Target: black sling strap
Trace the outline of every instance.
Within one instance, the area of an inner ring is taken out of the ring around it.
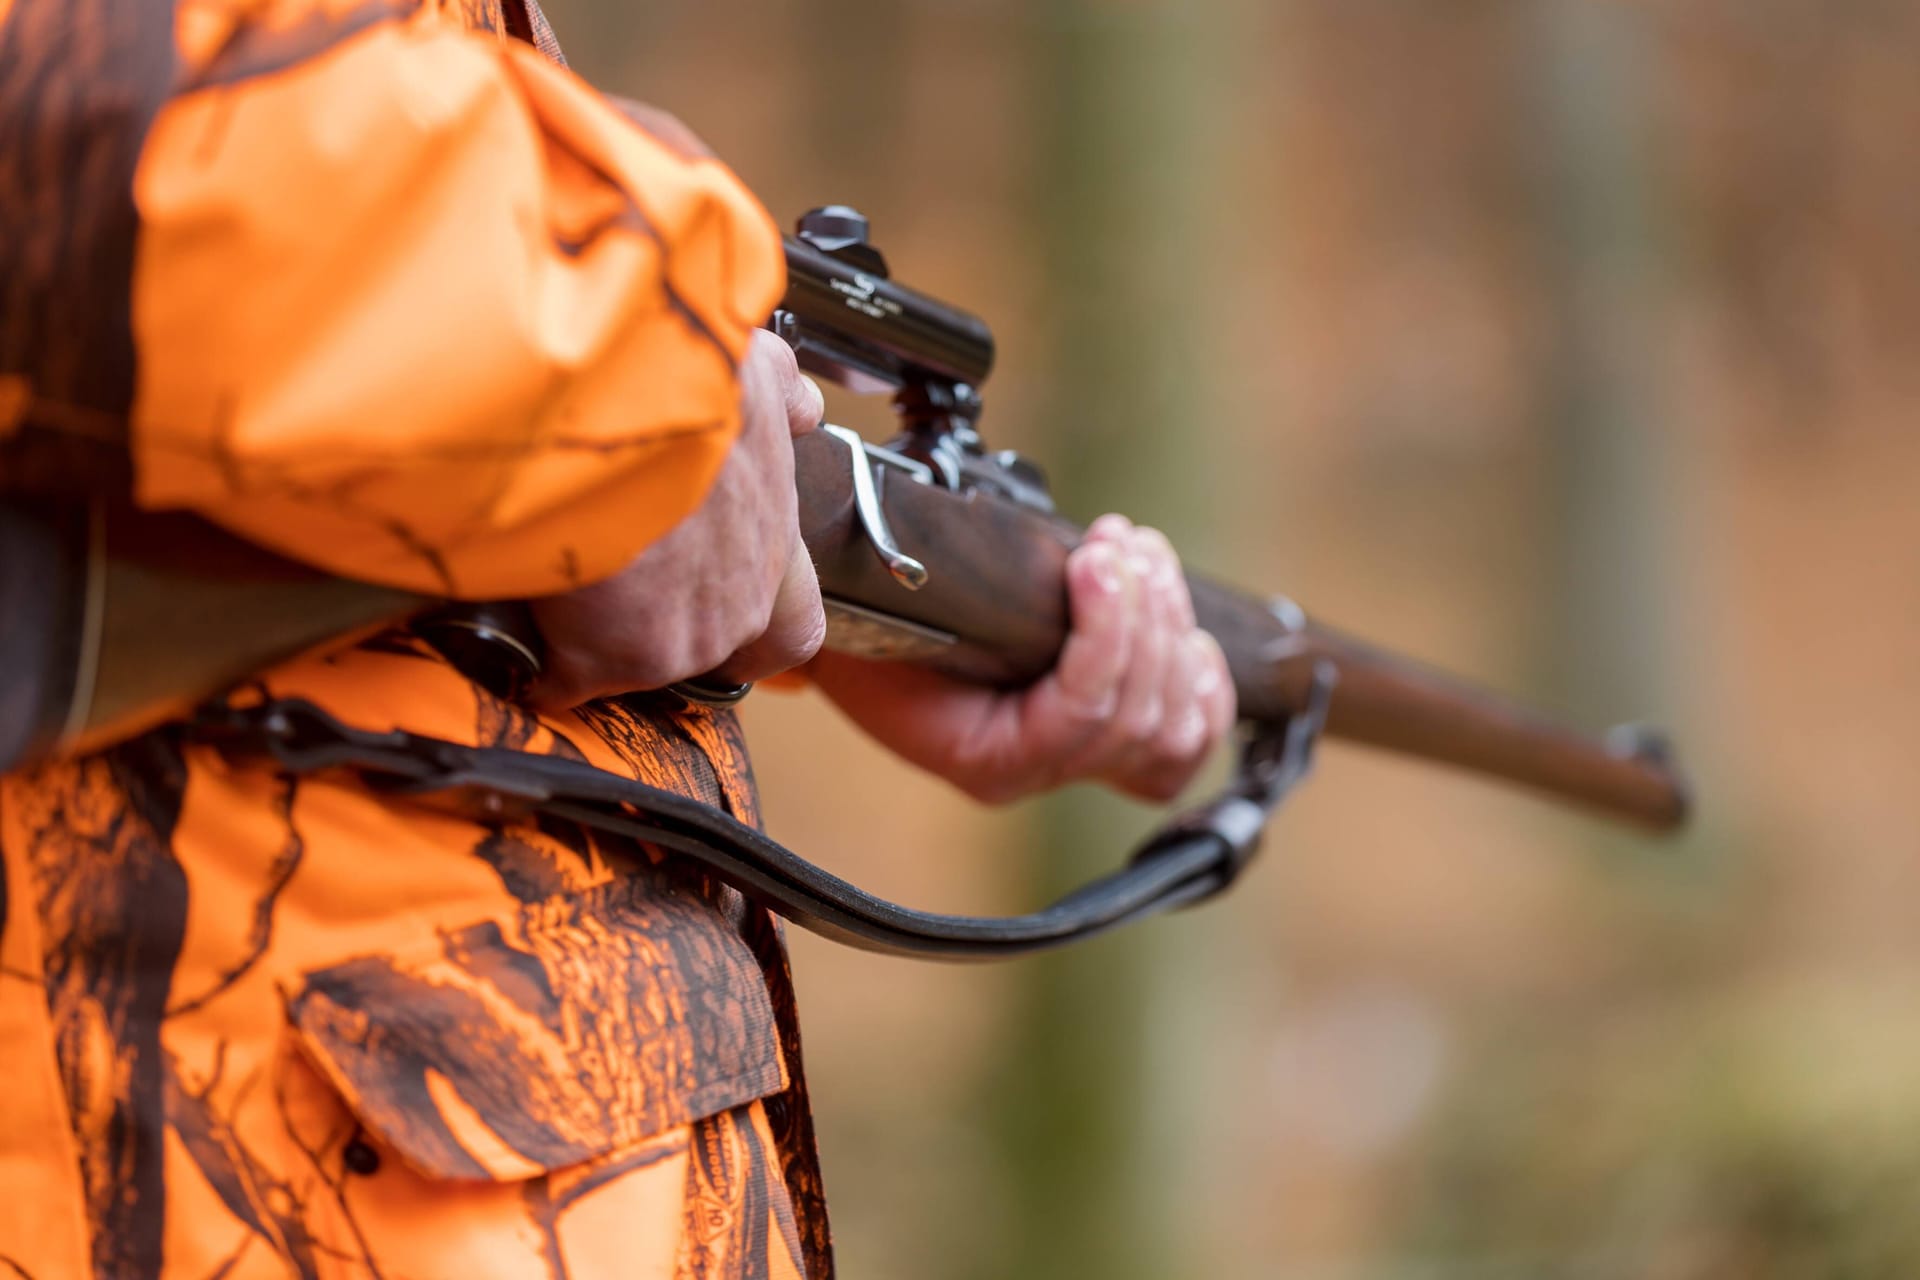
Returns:
[[[1308,711],[1282,725],[1250,735],[1233,781],[1219,797],[1174,819],[1148,839],[1125,865],[1032,914],[1004,917],[957,916],[919,911],[876,897],[802,858],[748,825],[697,801],[580,762],[508,749],[473,747],[405,732],[374,732],[346,725],[311,703],[292,699],[207,710],[191,726],[191,736],[237,758],[265,758],[290,775],[345,771],[382,794],[455,807],[468,816],[497,823],[540,814],[649,844],[695,861],[719,879],[803,928],[848,945],[882,953],[954,960],[1003,958],[1065,945],[1131,922],[1203,900],[1227,888],[1252,859],[1269,815],[1309,769],[1334,679],[1329,667],[1317,673]]]

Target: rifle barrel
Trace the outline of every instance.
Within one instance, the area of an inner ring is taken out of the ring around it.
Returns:
[[[1343,634],[1337,630],[1203,578],[1189,576],[1199,622],[1223,642],[1245,715],[1280,717],[1304,706],[1316,664],[1330,662],[1338,676],[1326,725],[1328,736],[1502,779],[1655,831],[1672,831],[1684,823],[1689,809],[1688,791],[1659,735],[1627,725],[1600,736],[1579,733],[1498,695]]]

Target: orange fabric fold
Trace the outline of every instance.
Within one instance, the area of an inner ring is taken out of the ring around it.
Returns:
[[[141,228],[132,293],[138,367],[132,438],[139,501],[152,508],[190,508],[246,537],[333,572],[425,592],[481,599],[549,593],[611,574],[690,511],[703,496],[738,429],[736,362],[783,285],[780,238],[765,212],[718,161],[685,157],[643,133],[590,88],[528,47],[460,30],[424,8],[402,18],[377,0],[374,6],[329,6],[301,22],[194,39],[210,55],[154,122],[135,182]]]

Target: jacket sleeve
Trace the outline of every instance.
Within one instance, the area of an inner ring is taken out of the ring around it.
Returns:
[[[436,594],[487,599],[554,592],[613,573],[699,503],[739,427],[737,364],[782,287],[780,238],[765,212],[721,164],[654,139],[583,83],[520,43],[467,32],[432,11],[309,5],[297,21],[181,30],[184,60],[199,67],[154,119],[134,177],[139,224],[131,307],[137,368],[130,436],[137,499],[148,508],[189,508],[256,542],[339,574]]]

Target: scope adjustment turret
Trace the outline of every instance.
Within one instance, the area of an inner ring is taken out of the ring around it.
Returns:
[[[870,225],[868,219],[856,209],[845,205],[826,205],[809,210],[800,216],[796,224],[797,236],[816,249],[852,266],[884,279],[890,274],[882,254],[871,245],[869,237]]]

